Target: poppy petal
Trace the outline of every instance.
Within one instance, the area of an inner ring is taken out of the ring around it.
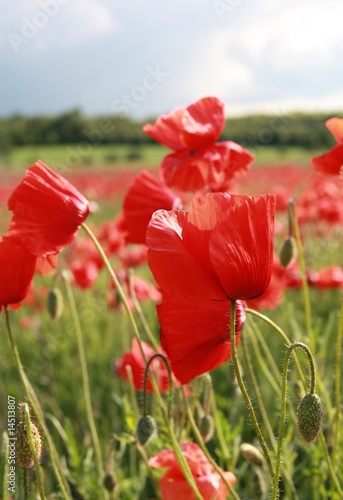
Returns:
[[[59,252],[73,240],[76,232],[87,216],[89,211],[89,203],[68,181],[38,160],[35,165],[27,169],[24,179],[11,195],[8,201],[8,209],[14,212],[9,227],[8,234],[20,236],[25,241],[25,245],[30,253],[37,256],[43,256]]]
[[[213,276],[209,275],[206,271],[191,253],[187,250],[182,239],[182,229],[188,213],[181,211],[176,211],[168,212],[164,210],[159,210],[153,214],[151,221],[148,227],[146,241],[148,248],[148,260],[149,266],[157,282],[163,291],[172,294],[176,297],[196,300],[207,299],[225,300],[225,294],[218,284]]]
[[[336,145],[327,152],[323,154],[312,159],[312,163],[315,169],[319,172],[329,175],[339,175],[342,169],[343,165],[343,143]]]
[[[163,302],[157,306],[158,317],[161,327],[161,344],[168,356],[173,371],[177,379],[184,384],[202,374],[210,371],[218,367],[229,359],[231,355],[230,338],[230,303],[226,301],[179,301],[165,296]],[[239,339],[239,333],[245,317],[243,303],[238,302],[236,308],[237,313],[236,326],[236,344]]]
[[[270,282],[273,258],[274,219],[276,200],[274,195],[261,195],[254,198],[249,198],[229,210],[227,217],[217,224],[212,233],[210,241],[210,258],[217,275],[229,298],[235,300],[239,299],[244,300],[251,299],[258,296],[264,292]]]
[[[335,139],[337,143],[342,143],[343,141],[343,119],[341,118],[334,117],[329,119],[325,122],[326,126],[330,132],[331,132]]]

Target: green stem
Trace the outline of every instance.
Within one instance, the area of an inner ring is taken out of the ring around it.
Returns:
[[[336,410],[335,415],[335,423],[333,444],[332,457],[332,461],[335,466],[339,443],[339,436],[341,428],[340,424],[341,418],[341,374],[342,352],[343,325],[343,295],[341,299],[341,304],[339,316],[339,321],[337,335],[336,351],[335,368],[335,406]]]
[[[245,337],[243,334],[240,343],[242,350],[245,364],[250,381],[254,394],[257,405],[260,411],[265,429],[273,448],[276,449],[276,440],[271,426],[268,417],[266,409],[264,405],[260,390],[254,372],[252,365],[250,356],[246,344]]]
[[[39,401],[33,388],[27,377],[22,365],[19,354],[14,342],[10,325],[8,309],[5,306],[5,314],[8,338],[9,342],[24,389],[29,402],[36,417],[39,425],[44,435],[50,455],[51,462],[64,499],[69,500],[71,497],[69,486],[62,472],[62,466],[60,462],[58,454],[45,422],[43,411],[40,405]]]
[[[287,377],[289,362],[291,354],[296,348],[300,348],[305,351],[309,359],[311,375],[310,393],[314,395],[316,387],[316,372],[313,357],[309,348],[304,343],[296,342],[287,348],[284,364],[282,380],[281,403],[281,415],[279,429],[278,444],[275,473],[275,478],[273,492],[273,500],[276,500],[279,496],[279,480],[281,464],[282,447],[284,436],[284,428],[286,411],[287,389]]]
[[[319,441],[322,447],[328,465],[331,478],[338,492],[343,498],[343,491],[340,486],[334,471],[331,458],[328,452],[328,450],[324,435],[322,432],[319,436]],[[260,313],[251,309],[246,308],[246,313],[251,314],[258,317],[267,323],[274,328],[277,333],[281,336],[288,348],[291,344],[291,343],[286,335],[280,327],[267,317]],[[295,362],[298,374],[304,388],[306,388],[305,384],[305,380],[298,360],[296,354],[294,354],[294,362]]]
[[[27,435],[30,449],[34,464],[36,474],[36,478],[39,492],[41,499],[46,500],[46,497],[44,491],[40,470],[39,464],[36,451],[33,440],[31,424],[31,418],[29,408],[26,402],[22,406],[25,417],[25,428]]]
[[[191,427],[195,438],[199,446],[209,461],[216,471],[220,476],[227,488],[231,496],[237,500],[240,498],[231,485],[227,481],[223,473],[223,471],[218,465],[212,457],[208,451],[204,443],[203,439],[194,419],[194,417],[188,402],[184,387],[182,387],[182,391],[184,402],[186,409],[188,418],[191,424]]]
[[[288,348],[292,343],[288,337],[282,329],[275,323],[269,318],[259,312],[252,309],[246,308],[246,313],[251,314],[258,317],[267,323],[275,329],[275,330],[280,336]],[[303,374],[302,370],[296,355],[294,355],[294,360],[299,377],[305,388],[305,378]]]
[[[71,285],[65,272],[61,272],[64,281],[68,297],[70,307],[74,323],[79,356],[83,388],[83,392],[85,403],[87,419],[91,434],[94,448],[97,467],[100,478],[99,482],[101,485],[104,475],[103,462],[100,443],[97,431],[92,407],[88,372],[82,331],[80,321],[74,296]]]
[[[343,490],[340,485],[336,476],[328,450],[325,439],[323,433],[320,433],[318,437],[319,440],[322,446],[329,469],[330,475],[334,485],[341,498],[343,499]]]
[[[309,289],[307,279],[305,258],[304,253],[304,249],[301,238],[300,230],[298,222],[295,211],[294,201],[290,200],[288,204],[289,211],[292,221],[297,247],[300,270],[302,281],[302,286],[304,301],[306,329],[312,351],[315,345],[313,331],[311,321],[311,307]]]
[[[162,410],[162,414],[171,440],[174,451],[181,469],[197,500],[202,500],[202,497],[199,491],[192,473],[180,446],[176,438],[174,431],[170,425],[169,421],[163,400],[159,391],[157,383],[153,376],[151,381],[155,395]],[[147,361],[142,345],[141,337],[136,323],[132,313],[127,299],[122,287],[113,270],[111,264],[96,237],[87,225],[83,222],[82,227],[93,242],[103,261],[119,295],[129,319],[135,338],[137,339],[144,362],[147,363]]]
[[[237,381],[246,404],[252,423],[262,448],[263,453],[265,457],[272,479],[274,480],[275,476],[275,472],[273,467],[268,449],[261,431],[254,411],[253,406],[246,389],[241,375],[238,361],[237,354],[235,339],[236,310],[236,301],[232,300],[231,301],[230,328],[230,334],[231,354],[235,373]]]
[[[150,367],[151,364],[154,359],[159,358],[161,359],[166,367],[168,373],[169,385],[168,397],[167,412],[167,418],[170,419],[171,411],[173,396],[173,385],[172,376],[169,364],[165,356],[160,353],[156,353],[147,361],[144,373],[143,388],[143,415],[146,416],[147,414],[146,394],[147,392],[147,380]]]
[[[132,303],[133,303],[137,312],[139,318],[146,334],[154,349],[156,350],[161,349],[149,326],[136,295],[133,284],[133,273],[131,269],[129,271],[129,286]]]

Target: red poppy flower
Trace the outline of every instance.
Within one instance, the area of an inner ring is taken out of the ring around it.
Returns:
[[[250,300],[247,300],[246,303],[247,307],[259,311],[263,309],[273,309],[277,307],[281,302],[283,298],[284,292],[287,287],[284,279],[286,272],[285,268],[280,265],[279,259],[275,257],[273,263],[271,280],[267,288],[260,296]]]
[[[156,280],[163,293],[163,303],[157,307],[161,330],[161,343],[170,360],[173,371],[178,379],[184,383],[201,374],[217,367],[230,358],[230,300],[251,299],[263,293],[269,284],[273,257],[273,220],[275,209],[275,195],[261,195],[254,198],[217,193],[194,198],[188,212],[174,211],[168,212],[161,210],[154,214],[147,230],[148,262]],[[236,343],[239,339],[239,333],[244,320],[244,306],[237,302],[237,321],[235,327]]]
[[[123,247],[118,253],[118,257],[120,260],[123,267],[128,268],[135,268],[147,262],[147,249],[145,245],[138,245],[140,246],[128,247]]]
[[[127,233],[126,240],[129,243],[138,243],[145,244],[145,240],[146,230],[152,215],[156,210],[161,209],[171,210],[182,207],[182,202],[166,185],[154,177],[149,172],[142,170],[135,178],[125,197],[123,204],[124,226]]]
[[[177,378],[182,384],[186,384],[198,376],[213,370],[229,360],[231,356],[230,333],[230,302],[217,300],[178,300],[170,298],[167,294],[163,294],[162,304],[157,305],[157,310],[160,327],[160,338],[161,344],[167,355],[173,372]],[[235,341],[237,346],[240,336],[240,331],[245,319],[245,310],[243,301],[237,301],[236,308]]]
[[[93,261],[89,259],[90,260],[76,261],[72,262],[70,267],[74,277],[75,282],[80,288],[85,289],[92,287],[96,280],[99,274],[99,269],[97,265]]]
[[[147,231],[148,262],[157,282],[163,291],[172,295],[176,298],[195,300],[212,299],[217,300],[238,299],[245,300],[254,298],[263,293],[269,284],[272,269],[275,203],[275,195],[269,194],[252,197],[240,195],[230,195],[223,193],[215,193],[195,197],[191,204],[188,212],[159,210],[153,215]]]
[[[0,310],[4,306],[16,304],[22,301],[29,291],[30,286],[36,267],[36,257],[28,253],[26,249],[19,238],[6,236],[0,237],[0,281],[1,285],[0,290]]]
[[[157,289],[155,285],[146,281],[138,276],[132,276],[131,278],[132,282],[130,287],[130,282],[129,273],[123,269],[116,273],[118,278],[123,288],[129,304],[131,309],[134,310],[135,308],[132,302],[132,298],[131,289],[133,288],[134,293],[138,301],[142,302],[146,300],[151,300],[157,302],[161,301],[161,292]],[[111,281],[111,286],[112,290],[109,295],[108,299],[109,307],[112,309],[117,309],[120,305],[120,300],[118,300],[118,296],[116,295],[114,286]]]
[[[183,442],[182,445],[183,454],[189,466],[199,491],[204,500],[225,500],[229,492],[227,487],[217,472],[207,459],[205,455],[197,444],[189,442]],[[173,500],[176,498],[179,500],[193,500],[195,497],[188,483],[184,477],[173,450],[164,450],[148,460],[149,466],[156,468],[163,468],[168,469],[159,481],[159,484],[163,500]],[[237,480],[232,472],[223,471],[224,476],[228,483],[233,486]]]
[[[143,127],[143,131],[160,143],[175,151],[175,153],[166,156],[161,165],[161,174],[164,181],[169,187],[174,187],[184,191],[194,191],[207,188],[214,192],[224,189],[232,177],[247,170],[254,159],[253,155],[237,144],[231,141],[216,143],[223,129],[225,121],[224,104],[218,99],[214,97],[206,97],[197,101],[186,108],[178,108],[168,115],[160,116],[154,125],[147,124]]]
[[[38,160],[35,165],[27,169],[25,177],[9,198],[8,207],[13,213],[8,232],[9,235],[19,235],[25,241],[25,245],[30,253],[37,256],[41,256],[58,253],[73,240],[77,230],[84,221],[89,211],[89,203],[68,181]]]
[[[144,374],[146,365],[139,347],[137,340],[133,338],[131,351],[125,353],[115,364],[115,374],[121,376],[123,379],[128,380],[127,367],[131,367],[134,386],[138,390],[143,390],[143,386]],[[160,391],[169,391],[169,379],[167,370],[165,365],[161,359],[158,357],[152,361],[150,365],[150,371],[155,374],[156,374]],[[142,342],[143,351],[146,357],[147,361],[157,352],[146,343]],[[154,392],[148,376],[147,383],[147,392]]]
[[[310,284],[321,290],[325,290],[333,288],[343,288],[343,270],[340,266],[334,265],[335,266],[330,266],[320,269],[316,274],[316,279]]]
[[[343,165],[343,119],[334,117],[326,121],[325,125],[330,131],[333,135],[337,143],[337,144],[326,153],[323,154],[312,159],[312,163],[315,169],[320,172],[325,174],[332,175],[340,175]]]

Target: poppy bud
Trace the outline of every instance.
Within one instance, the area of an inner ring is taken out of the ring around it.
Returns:
[[[49,292],[47,298],[47,309],[52,320],[57,320],[61,317],[63,310],[63,297],[61,291],[57,288],[52,288]]]
[[[207,415],[205,414],[201,420],[199,426],[199,430],[204,441],[206,443],[211,439],[214,433],[214,421],[212,416],[211,415]]]
[[[322,427],[323,413],[323,409],[321,400],[319,396],[315,393],[307,393],[302,399],[299,404],[297,414],[298,424],[298,428],[300,433],[302,437],[306,442],[310,442],[315,440],[320,431]]]
[[[16,432],[17,436],[17,460],[20,465],[24,468],[32,468],[34,465],[34,461],[30,446],[25,420],[25,415],[23,414],[23,410],[21,404],[19,404],[20,416],[20,420],[17,426]],[[36,422],[30,417],[30,431],[35,451],[38,461],[40,461],[42,455],[43,449],[42,439],[41,437],[40,430]]]
[[[136,430],[136,434],[138,442],[143,446],[146,444],[156,436],[157,432],[156,424],[154,419],[151,415],[141,416],[138,421]]]
[[[289,238],[285,239],[280,252],[280,261],[281,265],[285,268],[296,258],[297,254],[297,249],[296,242],[294,238],[295,237],[287,237]]]
[[[105,478],[104,476],[103,484],[106,490],[110,492],[113,492],[115,488],[116,484],[116,482],[113,475],[110,473],[106,473]]]
[[[261,452],[254,446],[248,443],[242,443],[240,446],[240,451],[244,458],[250,463],[255,466],[259,467],[263,467],[264,463],[264,458]]]

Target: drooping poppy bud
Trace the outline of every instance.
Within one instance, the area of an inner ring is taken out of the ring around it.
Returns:
[[[240,451],[243,456],[248,462],[257,467],[263,467],[263,466],[265,462],[264,458],[261,452],[254,446],[248,443],[242,443],[240,446]]]
[[[294,238],[295,237],[289,237],[284,240],[280,253],[280,264],[285,268],[289,266],[295,259],[297,255],[297,249],[296,242]]]
[[[47,298],[47,309],[52,320],[58,320],[61,316],[63,312],[63,296],[61,292],[58,288],[55,287],[50,290],[49,291]]]
[[[136,434],[139,444],[143,446],[153,439],[157,434],[157,429],[155,421],[153,417],[149,415],[140,417],[138,421],[136,430]]]
[[[302,437],[306,442],[310,442],[314,441],[317,437],[322,427],[323,415],[323,408],[321,400],[319,396],[315,393],[307,393],[302,399],[299,404],[297,413],[298,427],[300,433]]]

